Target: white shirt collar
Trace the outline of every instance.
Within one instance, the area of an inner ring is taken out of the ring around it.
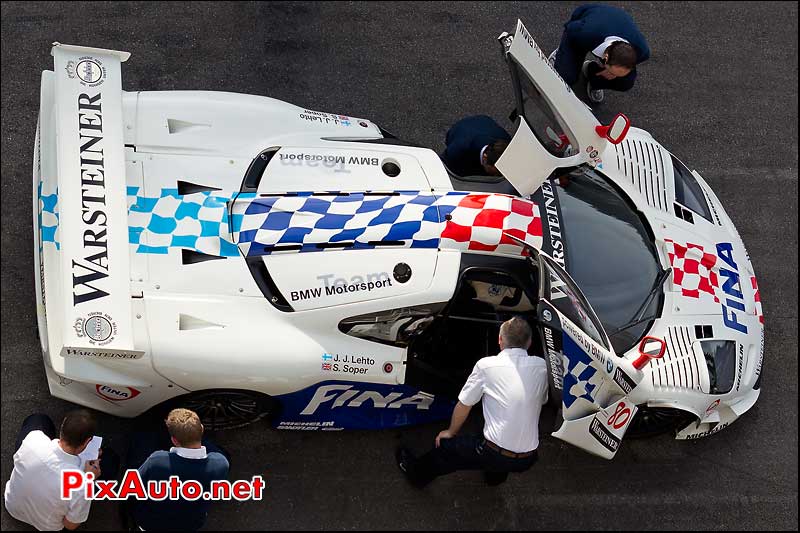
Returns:
[[[608,47],[615,42],[621,41],[626,43],[630,42],[621,37],[615,36],[608,36],[603,42],[592,51],[593,55],[598,57],[602,57]]]
[[[204,459],[208,456],[204,445],[199,448],[192,448],[174,447],[170,448],[170,453],[174,452],[178,455],[184,458],[191,459]]]
[[[60,445],[59,439],[54,439],[50,442],[52,442],[53,448],[56,455],[61,461],[75,464],[78,468],[82,467],[81,460],[78,455],[71,454],[65,451]]]
[[[528,355],[527,350],[520,348],[509,348],[501,351],[499,355],[516,356],[523,356],[527,357]]]
[[[483,147],[480,152],[479,159],[480,164],[483,165],[483,157],[485,152],[489,146],[490,145],[487,145]]]

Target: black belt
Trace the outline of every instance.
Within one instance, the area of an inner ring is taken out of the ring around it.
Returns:
[[[485,445],[490,448],[504,456],[517,459],[520,458],[526,458],[530,457],[536,453],[536,449],[528,452],[518,453],[507,450],[501,447],[490,441],[485,440]]]

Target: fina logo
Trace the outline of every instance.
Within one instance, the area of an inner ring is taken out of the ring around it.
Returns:
[[[119,387],[117,388],[106,385],[96,384],[96,392],[100,397],[109,401],[115,402],[129,400],[139,395],[140,391],[130,387]]]
[[[722,305],[723,317],[725,326],[744,334],[748,333],[748,327],[737,320],[737,311],[744,313],[746,309],[744,302],[744,298],[738,266],[733,257],[733,248],[731,243],[719,243],[716,245],[717,255],[729,268],[720,268],[720,274],[724,279],[722,286],[722,290],[727,297]]]
[[[420,392],[406,397],[400,392],[391,392],[386,396],[376,391],[353,389],[352,385],[326,385],[318,388],[309,402],[300,415],[313,415],[322,404],[333,401],[329,408],[348,407],[359,408],[369,400],[374,408],[381,408],[398,409],[406,405],[413,405],[418,410],[428,410],[434,401],[433,396]]]

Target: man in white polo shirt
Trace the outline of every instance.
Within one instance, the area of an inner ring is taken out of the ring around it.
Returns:
[[[88,446],[94,435],[96,427],[93,417],[87,410],[76,410],[67,414],[62,422],[58,439],[54,439],[55,427],[48,416],[40,414],[31,415],[24,421],[17,443],[17,450],[14,456],[14,467],[10,478],[6,485],[4,495],[6,508],[11,516],[42,531],[74,530],[88,518],[91,502],[83,498],[80,491],[74,491],[71,500],[61,500],[61,471],[81,469],[93,473],[97,479],[101,476],[100,461],[89,461],[84,464],[78,455]]]
[[[416,459],[406,447],[397,450],[397,459],[399,468],[416,487],[423,487],[439,476],[459,470],[483,470],[488,485],[498,485],[506,480],[509,472],[524,472],[536,462],[539,442],[538,424],[542,406],[547,401],[548,381],[545,359],[528,355],[532,337],[531,328],[523,318],[516,317],[502,324],[499,336],[500,354],[478,360],[461,392],[448,429],[439,433],[436,439],[436,448]],[[458,435],[472,407],[482,399],[485,422],[483,435]]]

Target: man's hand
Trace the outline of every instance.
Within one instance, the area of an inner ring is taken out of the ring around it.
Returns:
[[[64,528],[71,531],[76,529],[82,524],[78,523],[74,523],[70,521],[65,517],[62,520],[62,524]]]
[[[598,72],[597,75],[598,76],[602,77],[608,80],[612,80],[616,78],[617,76],[615,75],[606,68],[606,69],[603,70]]]
[[[94,474],[95,479],[99,478],[101,474],[100,461],[99,460],[89,461],[85,462],[84,470],[87,474],[90,472]]]
[[[440,440],[443,439],[449,439],[454,437],[456,433],[454,433],[448,429],[448,430],[441,431],[437,436],[435,440],[435,444],[437,448],[440,447]]]

